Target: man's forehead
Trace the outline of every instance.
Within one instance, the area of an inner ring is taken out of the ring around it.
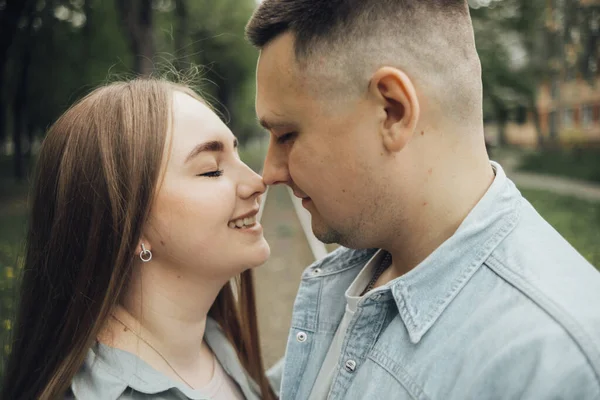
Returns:
[[[284,34],[276,39],[262,50],[258,60],[257,73],[257,90],[256,107],[257,115],[263,126],[267,125],[271,126],[287,122],[290,112],[296,115],[298,106],[305,94],[303,93],[302,74],[297,69],[293,51],[293,42],[288,35]]]
[[[257,73],[258,84],[272,86],[278,85],[292,89],[305,78],[299,69],[295,57],[293,47],[293,39],[291,34],[284,34],[275,39],[264,48],[261,51],[258,62]]]
[[[275,39],[262,50],[259,58],[257,70],[257,88],[256,109],[258,118],[272,125],[279,120],[287,124],[288,120],[325,111],[330,108],[333,98],[338,102],[336,93],[346,93],[345,81],[330,70],[324,71],[329,68],[326,55],[314,55],[315,59],[308,62],[298,62],[294,50],[294,38],[292,33],[286,33]],[[277,114],[284,117],[279,119]]]

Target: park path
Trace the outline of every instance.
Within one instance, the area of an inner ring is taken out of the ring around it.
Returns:
[[[600,184],[579,180],[557,176],[519,171],[517,169],[520,161],[519,154],[508,154],[498,157],[497,161],[502,165],[507,175],[518,187],[530,189],[543,190],[561,195],[570,196],[594,202],[600,202]]]

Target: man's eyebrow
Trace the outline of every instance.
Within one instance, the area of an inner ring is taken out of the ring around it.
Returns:
[[[222,152],[225,147],[222,141],[209,141],[208,142],[202,143],[196,146],[188,155],[185,160],[185,164],[186,163],[198,155],[203,152]],[[234,142],[234,147],[237,147],[237,138]]]
[[[270,122],[263,118],[260,118],[258,122],[261,126],[267,130],[290,128],[294,125],[290,123],[280,122]]]

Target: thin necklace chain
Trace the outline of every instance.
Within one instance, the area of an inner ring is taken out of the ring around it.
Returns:
[[[375,284],[381,275],[391,266],[392,262],[392,255],[388,252],[381,262],[380,262],[375,271],[372,278],[365,289],[361,294],[362,297],[367,293],[372,290]]]
[[[188,386],[192,389],[195,388],[185,380],[170,363],[165,356],[146,340],[135,332],[133,329],[123,322],[113,314],[111,314],[112,317],[130,331],[138,338],[141,340],[159,355],[164,361],[181,380]]]

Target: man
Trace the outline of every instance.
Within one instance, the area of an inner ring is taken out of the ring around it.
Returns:
[[[264,0],[247,26],[247,37],[261,52],[257,70],[257,115],[272,137],[263,171],[266,184],[288,184],[312,215],[312,230],[321,241],[346,246],[306,269],[295,304],[282,377],[281,399],[600,399],[600,274],[536,213],[497,164],[489,162],[483,137],[481,72],[466,0]]]

